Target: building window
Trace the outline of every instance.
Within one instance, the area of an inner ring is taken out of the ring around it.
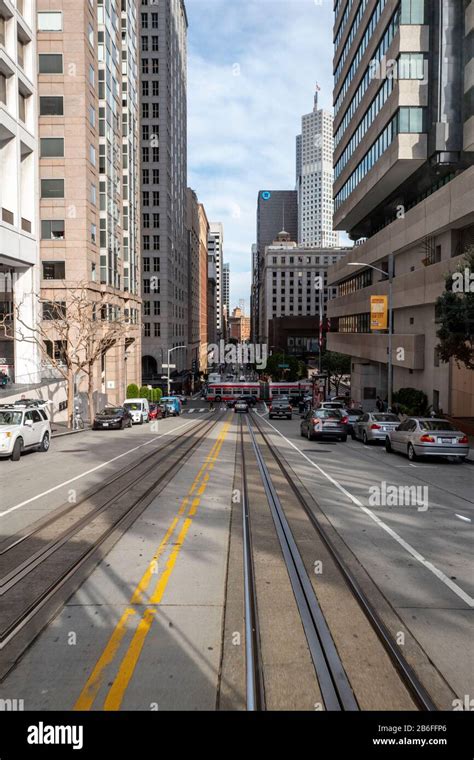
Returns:
[[[64,179],[41,179],[41,198],[64,198]]]
[[[90,200],[92,204],[96,205],[96,197],[97,193],[96,192],[96,188],[95,184],[91,184],[90,187]]]
[[[92,243],[95,244],[96,244],[97,240],[97,228],[95,224],[91,224],[90,231],[90,238]]]
[[[154,304],[154,316],[160,316],[161,314],[161,302],[159,301],[155,301]]]
[[[400,24],[417,24],[424,25],[424,10],[425,0],[402,0],[401,5],[401,13]]]
[[[141,50],[145,52],[148,52],[148,37],[146,36],[142,36],[141,39]]]
[[[144,257],[143,260],[143,271],[146,272],[150,272],[150,258],[148,257]]]
[[[46,240],[65,240],[65,224],[64,220],[41,220],[41,239]]]
[[[150,294],[151,290],[150,289],[150,280],[148,279],[144,279],[143,282],[143,290],[144,294]]]
[[[26,122],[26,98],[20,91],[18,95],[19,119],[24,123]]]
[[[40,96],[40,116],[60,116],[64,115],[64,100],[62,96]]]
[[[397,123],[397,132],[402,133],[422,133],[424,130],[423,118],[424,108],[420,107],[403,107],[399,109]]]
[[[64,138],[40,138],[40,153],[41,157],[64,157]]]
[[[150,323],[144,323],[144,337],[150,337],[151,335],[151,327]]]
[[[143,304],[143,315],[146,316],[150,316],[151,314],[151,306],[150,301],[144,301]]]
[[[153,59],[152,60],[152,73],[155,74],[159,74],[159,60],[155,58]]]
[[[93,65],[91,63],[89,66],[89,82],[91,86],[95,87],[95,69]]]
[[[91,47],[94,47],[94,31],[93,27],[89,22],[88,29],[88,40]]]
[[[37,28],[39,32],[46,31],[50,32],[53,31],[62,31],[62,12],[39,12],[37,16]]]
[[[42,320],[60,320],[65,319],[66,315],[66,303],[63,301],[56,302],[50,301],[46,301],[42,303]]]
[[[161,327],[160,323],[155,323],[154,326],[154,337],[160,337],[161,335]]]
[[[62,54],[58,53],[59,54],[39,54],[39,74],[63,74],[63,58]]]
[[[7,100],[6,97],[6,78],[4,74],[0,73],[0,102],[6,105]]]
[[[92,145],[90,145],[90,149],[89,156],[91,164],[94,166],[96,165],[96,151],[94,146]]]
[[[153,235],[153,250],[155,251],[160,250],[160,236],[158,235]]]
[[[43,279],[50,280],[65,280],[65,261],[42,261]]]
[[[152,35],[152,50],[153,52],[157,52],[159,49],[159,40],[158,36],[154,35],[153,37]]]
[[[150,236],[148,235],[144,235],[143,238],[143,249],[146,250],[150,250]]]

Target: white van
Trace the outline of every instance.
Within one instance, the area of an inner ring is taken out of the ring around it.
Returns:
[[[122,405],[128,410],[132,417],[133,424],[139,424],[141,425],[149,422],[149,403],[147,399],[141,398],[143,399],[128,399]]]

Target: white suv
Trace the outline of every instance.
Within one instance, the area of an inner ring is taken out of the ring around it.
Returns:
[[[51,426],[45,411],[40,407],[23,407],[19,405],[8,406],[2,405],[0,409],[0,457],[11,457],[12,461],[18,461],[23,451],[36,448],[44,452],[49,451],[51,435]]]

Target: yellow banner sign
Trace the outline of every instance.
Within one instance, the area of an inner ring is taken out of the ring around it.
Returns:
[[[371,296],[371,330],[383,330],[388,329],[388,296]]]

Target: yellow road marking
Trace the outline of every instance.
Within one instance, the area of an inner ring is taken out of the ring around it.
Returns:
[[[137,629],[123,659],[118,673],[109,691],[104,704],[104,710],[119,710],[127,689],[136,667],[147,636],[151,628],[156,610],[147,608],[144,613]],[[174,568],[180,551],[192,522],[190,515],[196,512],[200,499],[194,499],[190,510],[174,547],[167,562],[166,567],[158,581],[149,603],[158,606],[162,599]],[[222,432],[222,437],[213,456],[213,462],[217,459],[228,431],[229,424]],[[206,482],[204,490],[208,487]],[[203,489],[201,485],[199,492]]]
[[[80,695],[74,706],[74,710],[90,710],[101,686],[105,669],[112,663],[120,647],[127,629],[126,625],[129,618],[138,613],[133,609],[127,608],[117,624],[102,654],[97,662]],[[196,488],[201,477],[206,471],[207,467],[217,459],[231,423],[226,423],[200,469],[187,495],[183,500],[176,516],[170,525],[165,536],[159,546],[137,586],[132,596],[130,604],[138,604],[156,572],[156,562],[163,553],[189,503],[189,498]],[[153,618],[155,612],[150,616],[147,609],[141,619],[126,655],[129,664],[135,662],[126,682],[128,684],[134,669]],[[167,563],[166,568],[159,581],[153,594],[155,598],[162,577],[167,573],[165,588],[181,547],[180,537]],[[195,515],[200,499],[194,499],[188,515]],[[112,702],[117,699],[118,689],[114,691],[114,696],[110,697],[114,684],[106,700],[106,704],[110,704],[109,696]],[[192,521],[187,519],[183,525],[187,525],[183,540]],[[168,574],[167,570],[172,555],[175,557]],[[125,674],[121,666],[119,673]],[[139,639],[135,638],[140,630]],[[137,655],[135,661],[133,654]],[[124,688],[120,702],[123,698]],[[184,527],[179,535],[183,533]],[[132,653],[130,652],[133,643]]]

